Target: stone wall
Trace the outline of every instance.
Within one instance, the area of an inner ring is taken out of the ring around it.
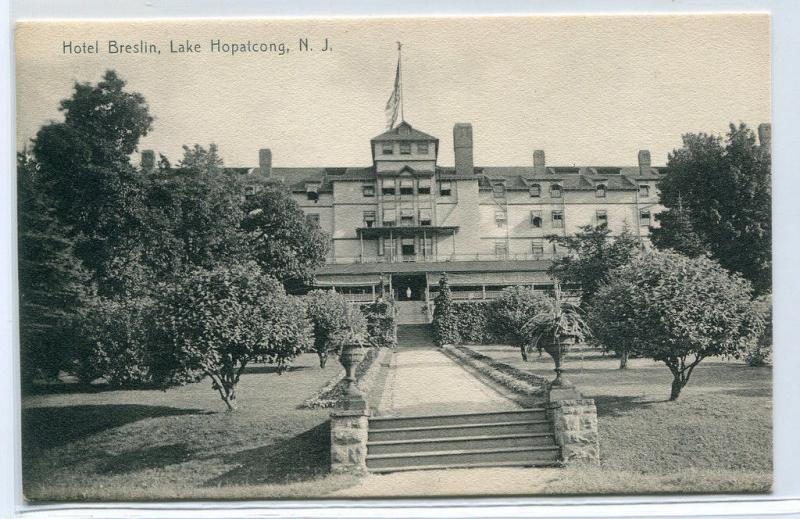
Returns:
[[[369,411],[350,411],[340,410],[331,414],[331,472],[336,473],[366,473],[366,465]]]
[[[576,399],[574,400],[555,400],[548,403],[548,413],[552,418],[556,441],[562,450],[562,457],[565,464],[580,462],[589,463],[599,463],[599,446],[597,412],[594,399]]]

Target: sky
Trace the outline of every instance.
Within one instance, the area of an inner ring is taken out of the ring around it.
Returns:
[[[770,120],[770,16],[762,14],[713,15],[480,17],[450,18],[227,20],[112,22],[28,22],[16,26],[17,146],[20,150],[44,123],[63,120],[57,103],[70,95],[75,81],[97,83],[106,69],[113,69],[128,82],[127,89],[143,93],[155,118],[152,131],[140,143],[139,149],[153,149],[177,162],[183,145],[216,143],[227,166],[256,166],[259,148],[272,148],[274,166],[369,166],[371,159],[369,139],[385,131],[384,106],[392,90],[397,60],[397,41],[403,42],[403,91],[405,119],[413,126],[440,139],[439,164],[453,165],[452,128],[456,122],[473,124],[475,165],[482,166],[530,166],[534,149],[545,149],[548,165],[635,165],[639,149],[650,149],[654,165],[662,165],[686,132],[724,133],[731,122],[743,121],[753,127]],[[213,39],[222,43],[287,42],[290,53],[211,53]],[[156,45],[161,53],[119,55],[106,53],[109,40],[134,44],[142,41]],[[93,44],[97,40],[101,52],[93,54],[64,53],[64,42]],[[203,47],[196,53],[170,53],[170,48],[188,40]],[[307,38],[313,51],[300,52],[298,41]],[[331,51],[322,52],[326,37]]]

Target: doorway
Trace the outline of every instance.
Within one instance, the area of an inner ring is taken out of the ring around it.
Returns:
[[[394,293],[394,297],[396,301],[425,301],[426,278],[425,274],[394,274],[392,277],[392,285]]]

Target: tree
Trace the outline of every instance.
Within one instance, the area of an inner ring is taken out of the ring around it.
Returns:
[[[39,188],[36,164],[26,152],[17,155],[19,298],[21,372],[23,384],[28,387],[36,376],[53,379],[62,371],[71,371],[75,357],[75,347],[80,335],[77,331],[80,320],[80,308],[93,293],[88,274],[74,254],[74,244],[51,214],[50,205]]]
[[[538,314],[545,305],[546,296],[528,287],[517,286],[504,289],[500,297],[493,301],[490,310],[490,321],[496,333],[504,336],[512,343],[520,348],[520,352],[524,361],[528,362],[528,356],[532,346],[532,337],[526,331],[525,325],[533,316]]]
[[[549,240],[566,249],[566,255],[555,260],[549,270],[550,275],[564,284],[579,285],[581,292],[581,304],[585,305],[591,300],[600,284],[606,280],[609,273],[616,268],[629,262],[641,252],[641,246],[638,239],[625,227],[619,236],[613,238],[606,224],[597,226],[585,225],[573,236],[548,236]]]
[[[714,261],[706,257],[691,258],[672,252],[653,252],[615,270],[597,293],[590,311],[590,322],[595,336],[609,347],[621,342],[637,354],[665,363],[674,377],[669,400],[675,400],[689,380],[696,366],[708,356],[739,357],[744,348],[762,333],[765,325],[763,306],[755,304],[751,299],[752,289],[750,283],[737,274],[731,274]]]
[[[271,182],[245,203],[245,213],[241,226],[246,235],[249,246],[249,256],[261,266],[264,270],[289,287],[308,283],[311,279],[314,270],[323,264],[330,247],[330,237],[320,229],[319,225],[306,219],[305,214],[283,186]]]
[[[364,340],[367,333],[367,322],[363,315],[358,308],[350,306],[342,295],[332,290],[315,290],[310,292],[304,297],[308,318],[312,324],[314,341],[313,347],[319,357],[321,368],[325,368],[329,354],[339,355],[344,342],[358,340]]]
[[[125,82],[112,71],[107,71],[98,84],[76,83],[71,97],[62,101],[60,107],[65,116],[63,124],[54,122],[42,127],[34,140],[33,150],[41,178],[39,186],[52,204],[54,217],[75,242],[75,252],[94,277],[102,293],[113,293],[138,283],[139,269],[135,259],[142,254],[135,234],[143,207],[140,197],[141,192],[136,171],[130,164],[129,157],[135,150],[140,138],[149,132],[153,121],[142,94],[124,91]]]
[[[452,296],[449,286],[446,273],[444,273],[439,280],[439,289],[434,301],[433,324],[433,329],[435,341],[438,345],[453,344],[459,344],[461,340],[458,330],[458,324],[453,305]]]
[[[656,219],[660,222],[660,227],[650,228],[650,239],[654,246],[662,250],[670,249],[690,257],[694,257],[710,253],[708,244],[698,235],[693,226],[690,210],[684,206],[679,195],[676,207],[663,212],[656,215]]]
[[[140,231],[141,241],[146,247],[147,253],[142,259],[153,279],[152,284],[162,281],[167,281],[176,275],[198,267],[211,268],[221,264],[234,262],[245,254],[243,236],[240,225],[243,217],[241,206],[242,188],[236,176],[224,172],[216,145],[211,144],[208,149],[196,144],[192,147],[184,146],[184,157],[174,170],[165,163],[158,173],[146,177],[144,181],[144,196],[148,210],[143,217]]]
[[[683,206],[695,232],[703,243],[707,244],[713,258],[730,271],[740,273],[751,282],[758,293],[769,291],[771,284],[771,158],[769,146],[758,146],[753,132],[743,123],[738,126],[731,124],[725,139],[704,133],[683,135],[683,146],[670,153],[667,166],[668,172],[659,183],[661,203],[670,210]],[[679,234],[679,230],[670,231],[669,227],[680,223],[679,219],[668,216],[661,220],[664,234]]]
[[[163,294],[154,311],[151,346],[152,368],[154,380],[164,386],[189,383],[208,376],[229,410],[236,409],[236,387],[245,368],[252,362],[264,362],[276,365],[280,374],[292,360],[310,345],[311,326],[305,316],[304,304],[300,299],[286,294],[281,284],[251,262],[243,265],[221,266],[211,270],[197,269],[180,282],[164,287]]]

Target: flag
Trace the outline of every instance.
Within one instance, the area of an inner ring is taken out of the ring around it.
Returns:
[[[387,129],[391,131],[398,117],[398,113],[400,105],[400,98],[401,94],[400,85],[400,62],[398,59],[398,62],[393,90],[387,102],[385,109],[385,113],[387,120]]]

